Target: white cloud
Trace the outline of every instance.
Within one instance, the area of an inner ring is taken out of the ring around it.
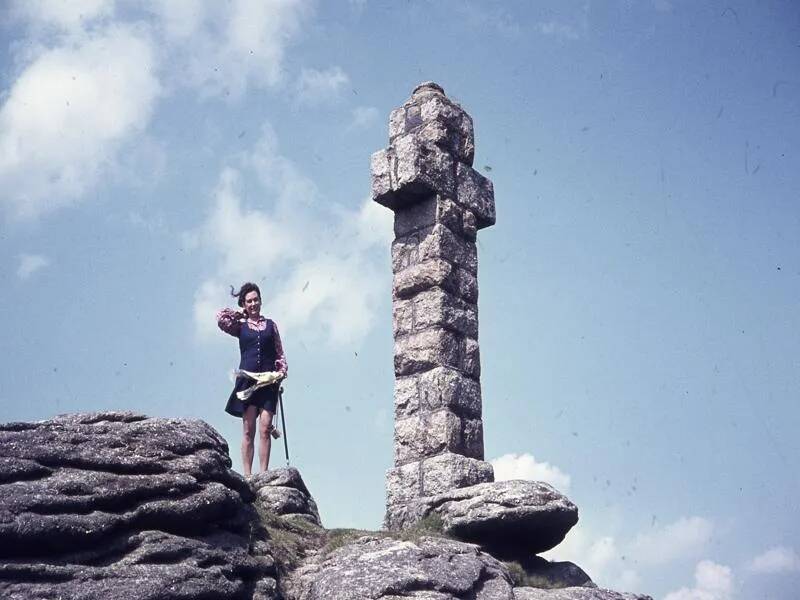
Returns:
[[[695,571],[695,585],[691,588],[684,587],[667,595],[664,600],[729,600],[733,597],[734,583],[732,571],[730,567],[718,564],[708,560],[703,560],[697,564]]]
[[[800,557],[796,551],[792,548],[784,546],[776,546],[753,558],[748,565],[748,569],[754,572],[769,574],[800,571]]]
[[[25,280],[31,277],[35,273],[50,264],[50,260],[44,256],[35,254],[24,254],[19,255],[19,265],[17,271],[17,275],[20,279]]]
[[[131,22],[117,12],[115,0],[28,0],[13,3],[8,14],[20,24],[18,43],[11,45],[18,75],[4,95],[0,107],[0,207],[13,218],[32,218],[77,202],[104,177],[114,177],[140,165],[141,161],[119,166],[122,155],[147,129],[159,97],[182,86],[190,86],[204,95],[240,96],[248,87],[273,87],[284,79],[283,65],[287,48],[295,40],[311,11],[312,0],[234,0],[224,3],[183,0],[153,0],[141,6],[148,12]],[[310,98],[325,79],[312,80],[307,91]],[[333,87],[342,70],[326,72]]]
[[[262,286],[266,312],[275,316],[283,332],[300,330],[313,337],[338,343],[357,343],[369,330],[389,283],[388,267],[379,260],[387,254],[391,238],[391,212],[368,200],[356,211],[321,200],[316,186],[279,152],[274,132],[266,125],[251,155],[245,157],[237,168],[229,167],[221,173],[210,213],[202,226],[188,236],[198,248],[211,253],[215,267],[195,293],[196,330],[201,337],[216,333],[213,318],[218,307],[231,304],[227,286],[251,279]],[[258,178],[265,195],[273,199],[269,207],[255,207],[244,204],[242,189],[254,177]]]
[[[335,104],[341,99],[342,90],[350,81],[349,77],[340,67],[336,66],[322,71],[313,69],[302,69],[296,85],[296,95],[299,103],[310,106],[317,106]]]
[[[544,462],[537,462],[534,456],[530,454],[512,454],[504,455],[490,461],[493,466],[496,480],[500,481],[517,479],[543,481],[550,484],[563,493],[568,493],[571,481],[570,476],[562,471],[557,466]]]
[[[14,83],[0,111],[0,191],[0,202],[13,217],[31,218],[75,201],[98,180],[100,175],[114,160],[122,144],[147,124],[160,88],[154,72],[155,60],[150,41],[127,27],[109,27],[100,34],[90,34],[44,52],[28,65]]]
[[[550,560],[565,560],[574,562],[584,569],[599,586],[615,589],[637,592],[643,579],[638,569],[663,565],[696,554],[705,548],[713,532],[713,524],[708,520],[698,517],[682,517],[670,524],[641,533],[628,540],[590,530],[585,522],[580,522],[567,536],[561,544],[543,555]],[[706,574],[709,570],[704,568],[701,573]],[[708,600],[718,600],[713,596]]]
[[[36,25],[54,27],[61,30],[73,32],[81,30],[93,20],[108,17],[113,14],[115,2],[110,0],[19,0],[13,4],[12,10],[15,16]]]
[[[248,87],[263,88],[274,86],[284,79],[283,64],[287,48],[297,37],[304,22],[312,12],[310,0],[234,0],[225,3],[211,2],[192,2],[188,0],[152,0],[150,9],[156,18],[156,25],[172,64],[171,74],[178,83],[199,89],[202,95],[240,97]]]
[[[601,586],[623,591],[637,591],[641,583],[641,578],[638,572],[630,565],[630,561],[615,538],[607,535],[599,536],[593,535],[583,523],[578,523],[567,535],[564,541],[555,548],[541,555],[549,560],[560,561],[571,561],[583,569],[592,579],[596,583]]]
[[[352,116],[350,127],[355,129],[359,129],[369,127],[378,120],[380,113],[376,107],[368,106],[358,106],[353,109],[351,114]]]
[[[679,558],[695,555],[703,551],[706,547],[712,536],[714,529],[712,522],[700,517],[695,516],[681,518],[671,524],[638,534],[632,543],[630,554],[643,564],[658,565],[665,564]]]

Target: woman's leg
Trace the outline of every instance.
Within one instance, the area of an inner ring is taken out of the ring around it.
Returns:
[[[274,415],[275,414],[266,409],[260,411],[258,430],[259,428],[259,457],[261,472],[267,471],[270,458],[271,448],[271,437],[270,433]]]
[[[251,473],[254,454],[254,439],[256,428],[256,423],[258,416],[258,407],[247,405],[243,417],[243,425],[242,458],[244,475],[248,477]]]

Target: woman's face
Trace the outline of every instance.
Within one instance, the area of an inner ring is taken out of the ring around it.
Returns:
[[[244,300],[244,307],[249,317],[255,317],[260,314],[261,304],[261,300],[258,293],[254,290],[247,293]]]

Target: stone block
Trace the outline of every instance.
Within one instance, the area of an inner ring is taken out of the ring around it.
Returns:
[[[482,460],[451,453],[446,453],[423,461],[421,467],[421,496],[429,496],[444,493],[455,489],[494,481],[493,469],[491,464]]]
[[[421,229],[431,227],[437,223],[441,223],[455,233],[462,233],[462,214],[465,210],[452,200],[440,195],[433,195],[421,199],[416,203],[396,209],[394,221],[394,232],[396,237],[402,237]]]
[[[423,410],[435,411],[442,408],[446,408],[461,416],[475,417],[480,418],[482,405],[480,382],[466,377],[458,371],[447,367],[439,367],[420,374],[417,378],[417,393],[419,407]]]
[[[495,224],[496,218],[493,183],[470,167],[462,163],[457,164],[457,192],[456,201],[466,209],[475,214],[477,230]]]
[[[478,300],[478,284],[476,276],[464,269],[458,268],[456,271],[456,293],[464,300],[473,304],[477,304]]]
[[[460,367],[461,359],[461,342],[457,336],[451,332],[443,329],[430,329],[422,332],[395,339],[395,349],[394,364],[396,376],[408,375],[440,366]]]
[[[461,451],[464,455],[482,460],[484,457],[483,424],[481,417],[474,419],[463,419],[461,433]]]
[[[395,139],[384,155],[376,153],[371,161],[372,189],[373,200],[394,210],[398,210],[418,202],[433,194],[440,194],[453,198],[456,189],[455,170],[456,159],[436,145],[425,143],[414,133],[408,133]],[[387,187],[387,170],[388,172],[388,190]]]
[[[440,135],[436,143],[456,156],[459,161],[469,166],[473,165],[474,155],[474,136],[472,119],[459,105],[453,102],[443,95],[432,94],[424,99],[420,98],[420,114],[424,129],[435,123],[444,130],[444,135]]]
[[[477,275],[477,249],[475,243],[471,242],[456,234],[442,224],[437,223],[432,229],[420,231],[416,256],[416,260],[420,261],[435,258],[442,258]]]
[[[460,233],[462,229],[462,218],[463,208],[449,198],[438,196],[436,206],[436,217],[435,222],[443,225],[455,233]]]
[[[384,149],[371,154],[370,165],[372,198],[382,197],[390,193],[392,189],[391,164],[390,155],[392,153],[391,149]]]
[[[395,419],[401,419],[415,414],[419,411],[432,412],[443,409],[448,409],[460,417],[481,418],[481,390],[479,381],[467,377],[459,371],[446,367],[438,367],[416,375],[399,377],[395,381]]]
[[[397,531],[411,526],[419,520],[420,507],[414,502],[409,503],[387,504],[387,509],[384,520],[384,528],[391,531]]]
[[[476,305],[467,303],[437,286],[420,292],[411,300],[414,307],[414,331],[421,331],[433,327],[441,327],[468,336],[476,338],[478,334],[478,314]]]
[[[410,334],[413,330],[413,311],[414,309],[413,302],[409,300],[394,300],[393,305],[393,336],[397,337]]]
[[[438,193],[452,198],[455,190],[455,162],[452,156],[435,145],[424,143],[417,134],[412,133],[395,139],[392,146],[395,151],[395,157],[396,189],[398,193],[408,194],[416,196]]]
[[[431,227],[436,223],[437,209],[437,200],[438,196],[433,195],[413,204],[395,210],[394,223],[394,232],[396,237],[401,237],[418,230],[427,227]]]
[[[477,339],[469,338],[464,339],[464,345],[462,369],[468,375],[478,380],[480,376],[480,360],[479,345]]]
[[[476,275],[477,271],[477,251],[476,244],[458,235],[440,222],[431,227],[427,227],[395,239],[392,244],[392,268],[395,273],[423,261],[433,259],[443,259]]]
[[[482,459],[483,453],[482,422],[478,419],[462,419],[448,410],[442,410],[431,413],[421,412],[406,418],[396,420],[394,436],[395,465],[400,466],[446,452],[461,454],[468,457]]]
[[[418,380],[419,375],[409,375],[411,376],[395,377],[394,394],[395,418],[400,418],[414,414],[419,410],[420,403],[419,403]]]
[[[461,420],[455,415],[447,411],[440,411],[433,413],[419,413],[404,419],[396,420],[394,434],[394,453],[395,465],[399,466],[428,457],[434,456],[445,451],[459,451],[461,444]]]
[[[421,495],[420,466],[420,462],[414,462],[387,470],[386,481],[387,504],[392,505],[404,503],[417,498]]]
[[[404,105],[391,111],[389,121],[389,137],[390,141],[400,135],[407,133],[406,124],[406,109]]]
[[[423,231],[396,238],[393,242],[391,248],[392,270],[396,273],[404,269],[417,264],[419,262],[418,255],[418,249],[421,236],[427,236],[433,228],[431,227]]]
[[[477,220],[474,213],[469,210],[464,210],[462,222],[462,234],[466,240],[475,241],[477,238]]]
[[[412,95],[411,99],[401,107],[391,112],[389,123],[389,136],[391,141],[410,133],[417,133],[429,143],[436,144],[459,160],[471,166],[474,159],[474,136],[472,119],[458,104],[447,98],[442,89],[437,86],[420,86]]]
[[[393,281],[393,297],[398,298],[408,298],[422,291],[438,286],[446,290],[456,293],[460,290],[459,282],[456,271],[452,264],[442,259],[434,258],[409,267],[395,273]]]

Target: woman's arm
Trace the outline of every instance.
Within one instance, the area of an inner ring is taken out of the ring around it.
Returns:
[[[217,323],[219,328],[223,331],[233,336],[238,338],[240,333],[241,327],[240,319],[243,319],[243,314],[230,308],[222,308],[217,314]]]
[[[276,358],[275,363],[275,370],[281,373],[285,379],[288,374],[288,366],[279,332],[276,324],[273,320],[273,326]]]

